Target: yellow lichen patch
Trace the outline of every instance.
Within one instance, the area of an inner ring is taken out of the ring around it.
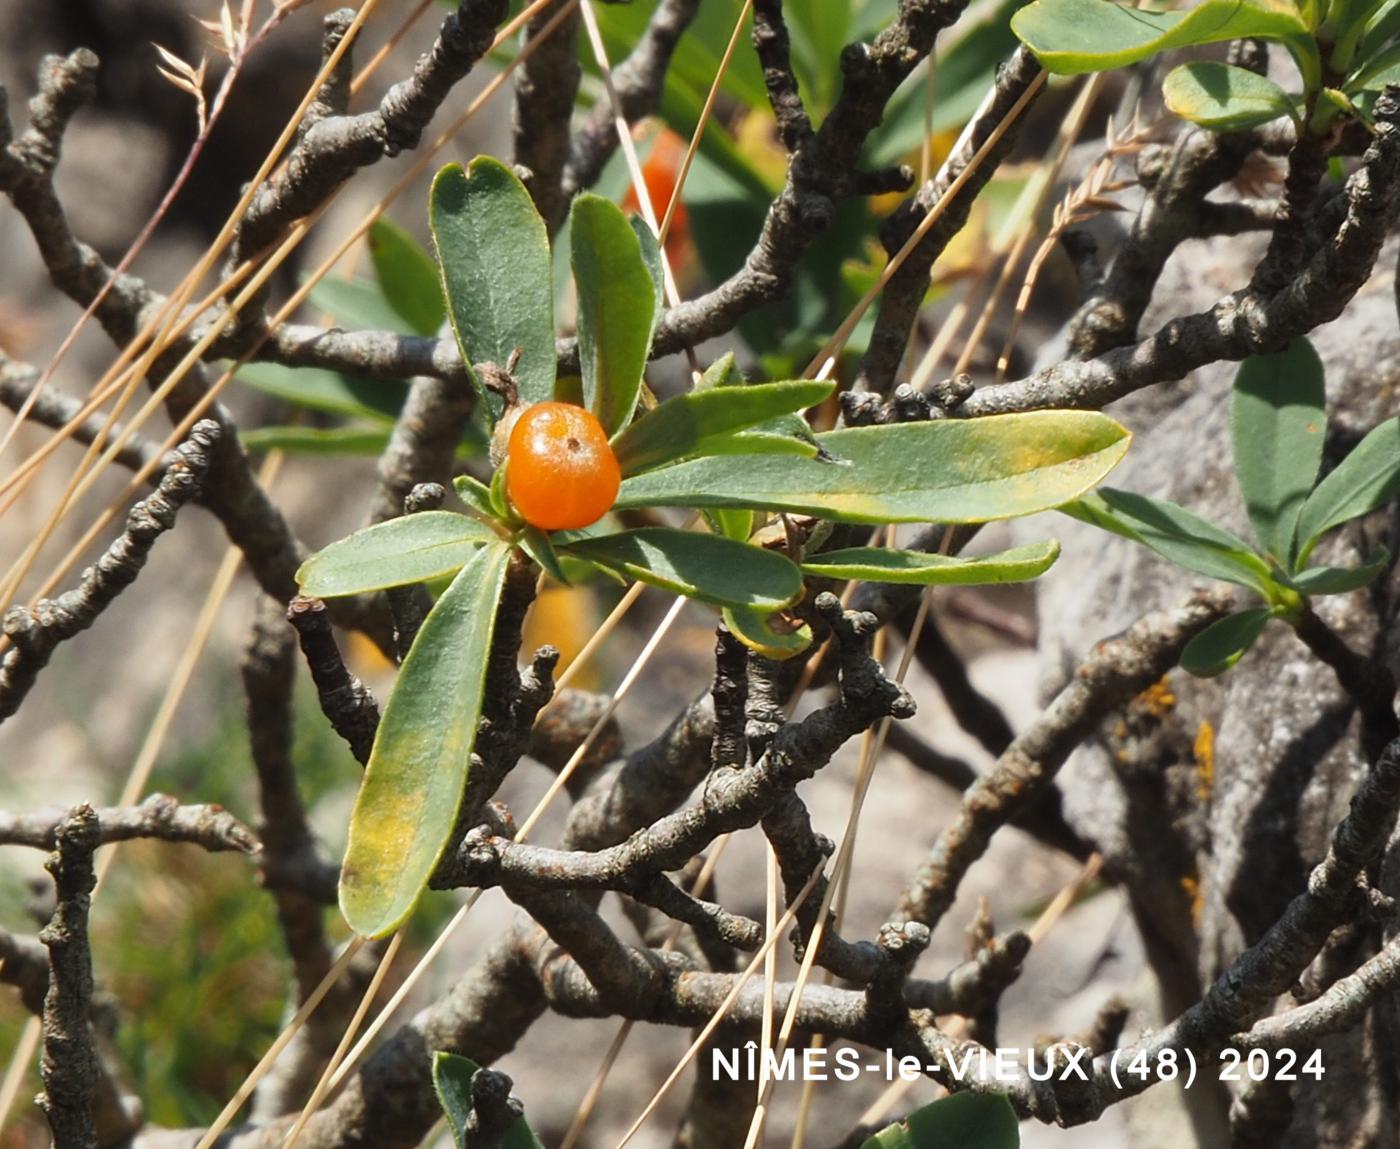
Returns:
[[[1204,908],[1204,893],[1202,885],[1195,874],[1182,875],[1180,881],[1181,887],[1190,899],[1190,911],[1193,924],[1199,924]]]
[[[1176,704],[1177,699],[1165,676],[1138,695],[1136,701],[1139,706],[1154,718],[1164,718]]]
[[[1215,765],[1214,754],[1214,728],[1209,722],[1201,721],[1193,745],[1193,752],[1197,784],[1196,791],[1198,800],[1203,803],[1208,801],[1213,789]]]

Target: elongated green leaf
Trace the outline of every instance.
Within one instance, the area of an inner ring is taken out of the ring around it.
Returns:
[[[861,1149],[1016,1149],[1020,1145],[1018,1120],[1006,1097],[999,1094],[958,1093],[914,1110],[905,1121],[890,1126],[864,1142]]]
[[[1263,550],[1283,566],[1288,565],[1298,513],[1314,484],[1321,462],[1326,430],[1324,367],[1308,339],[1301,337],[1277,354],[1251,357],[1242,364],[1234,381],[1231,416],[1236,475],[1255,534]]]
[[[696,391],[739,384],[743,381],[737,370],[735,354],[731,351],[725,353],[706,368],[695,386]]]
[[[1356,568],[1318,567],[1310,568],[1290,580],[1296,589],[1306,595],[1329,595],[1346,593],[1368,585],[1387,569],[1391,560],[1387,550],[1384,546],[1376,548],[1363,565]]]
[[[819,450],[809,427],[804,434],[765,430],[770,425],[766,423],[757,428],[730,434],[707,436],[698,442],[691,453],[696,457],[736,455],[789,455],[811,459],[817,457]]]
[[[1220,131],[1239,131],[1265,123],[1286,115],[1295,116],[1295,99],[1271,80],[1247,69],[1214,61],[1195,61],[1174,68],[1163,81],[1163,95],[1167,108],[1178,116],[1200,125]]]
[[[657,299],[654,282],[643,255],[640,240],[622,211],[608,200],[585,192],[574,200],[571,217],[572,264],[578,295],[578,333],[580,361],[586,404],[611,436],[627,424],[635,408],[648,355]]]
[[[1360,58],[1363,62],[1351,78],[1347,80],[1343,88],[1345,94],[1368,121],[1373,118],[1375,103],[1387,85],[1400,83],[1400,44],[1391,44],[1388,48],[1371,56],[1365,54],[1365,44]],[[1393,10],[1393,18],[1400,21],[1400,5]],[[1396,26],[1391,31],[1400,31],[1400,26]]]
[[[1396,35],[1400,35],[1400,0],[1386,0],[1368,15],[1358,46],[1357,58],[1363,61],[1369,61],[1379,57]]]
[[[653,285],[654,293],[654,305],[648,340],[648,347],[658,325],[665,305],[665,267],[661,250],[655,235],[644,219],[636,215],[631,215],[629,222],[637,236],[641,255]],[[665,211],[664,205],[654,205],[658,214]]]
[[[1314,42],[1295,5],[1286,0],[1206,0],[1182,10],[1155,12],[1102,0],[1036,0],[1012,17],[1012,29],[1049,71],[1059,74],[1080,74],[1122,67],[1171,49],[1253,37],[1284,42],[1297,58],[1308,83],[1315,84],[1321,71]]]
[[[388,302],[413,331],[421,335],[434,335],[444,321],[446,309],[437,268],[431,256],[402,228],[382,216],[372,224],[367,237],[378,284]]]
[[[397,416],[406,396],[403,384],[358,378],[319,368],[292,368],[270,363],[251,363],[239,369],[235,379],[260,391],[305,408],[360,417],[389,426]]]
[[[394,931],[411,912],[438,863],[455,826],[475,738],[497,607],[510,547],[498,542],[479,549],[433,606],[404,662],[381,720],[353,813],[340,880],[340,908],[351,928],[365,937],[382,937]]]
[[[1060,505],[1092,487],[1124,456],[1131,435],[1107,415],[1080,411],[1041,411],[968,420],[946,420],[838,430],[816,436],[817,442],[835,461],[765,455],[703,458],[625,479],[616,506],[744,507],[796,512],[855,522],[979,522],[1026,514]]]
[[[330,314],[337,325],[349,329],[387,330],[407,334],[414,333],[411,328],[390,303],[379,284],[373,280],[361,278],[351,279],[338,276],[327,276],[313,286],[309,294],[310,303],[315,308]]]
[[[1400,415],[1377,425],[1362,441],[1309,495],[1298,516],[1297,535],[1299,542],[1298,567],[1305,562],[1322,535],[1339,525],[1381,507],[1400,493]]]
[[[996,69],[1018,45],[1010,27],[1010,17],[1026,0],[1001,0],[981,19],[982,7],[967,9],[962,19],[940,37],[935,84],[936,93],[931,126],[935,134],[958,129],[972,117],[995,76]],[[899,88],[886,110],[879,127],[872,133],[865,153],[873,164],[896,164],[905,159],[925,135],[926,88],[921,70]],[[891,13],[887,8],[876,28],[883,27]],[[945,48],[944,37],[956,37],[951,46]]]
[[[696,452],[697,446],[707,437],[725,435],[766,421],[778,415],[799,411],[825,399],[835,386],[826,382],[792,381],[694,391],[673,397],[635,420],[615,437],[612,444],[624,475],[631,475]]]
[[[433,1078],[434,1088],[457,1149],[471,1149],[467,1139],[467,1125],[473,1106],[471,1083],[479,1068],[471,1059],[440,1051],[433,1055]],[[507,1129],[501,1143],[504,1149],[544,1149],[522,1115]]]
[[[784,661],[804,652],[811,644],[813,636],[809,624],[785,613],[775,613],[746,607],[725,607],[721,614],[731,633],[750,649],[767,658],[777,661]]]
[[[542,570],[559,584],[568,585],[570,580],[562,567],[550,537],[547,533],[527,524],[521,529],[519,545]]]
[[[1112,488],[1103,488],[1060,509],[1067,515],[1143,544],[1176,564],[1205,575],[1248,587],[1266,595],[1272,582],[1268,566],[1242,540],[1174,503]]]
[[[391,431],[386,427],[349,426],[326,428],[320,428],[297,425],[264,427],[240,431],[240,438],[247,449],[252,452],[280,450],[289,454],[310,455],[330,455],[373,456],[381,454],[390,439]]]
[[[1346,83],[1345,90],[1349,95],[1367,91],[1377,93],[1388,83],[1394,83],[1400,75],[1400,45],[1395,45],[1364,63]]]
[[[704,512],[705,518],[715,533],[742,542],[748,540],[753,531],[755,519],[754,511],[713,508]]]
[[[801,70],[801,76],[810,82],[808,100],[814,100],[819,109],[826,110],[834,100],[841,72],[831,66],[850,37],[850,24],[856,5],[845,0],[828,3],[793,5],[787,18],[793,43],[794,55]]]
[[[343,596],[418,582],[454,573],[472,558],[480,546],[500,539],[491,529],[474,518],[446,511],[425,511],[372,525],[332,544],[310,557],[295,575],[303,594],[324,598]]]
[[[831,551],[808,557],[801,565],[806,573],[828,578],[920,585],[966,585],[1016,582],[1034,579],[1048,570],[1058,557],[1060,549],[1056,541],[1027,545],[995,554],[966,557],[950,556],[884,548],[853,548]]]
[[[1212,624],[1190,641],[1183,651],[1180,666],[1196,677],[1213,677],[1233,667],[1256,641],[1272,614],[1268,607],[1258,607],[1235,613]]]
[[[523,185],[509,168],[488,156],[473,159],[469,173],[454,163],[441,169],[432,185],[429,216],[451,322],[464,358],[469,364],[491,361],[503,368],[517,348],[522,353],[515,375],[521,398],[527,404],[551,399],[555,372],[552,280],[547,232]],[[491,410],[499,411],[499,402],[491,399]],[[486,394],[472,375],[480,393]]]
[[[666,528],[644,528],[612,534],[580,539],[558,548],[561,554],[571,554],[627,576],[693,598],[717,604],[774,610],[790,604],[802,592],[801,574],[795,564],[781,554],[719,536]]]
[[[480,1067],[465,1057],[439,1051],[434,1053],[432,1067],[434,1089],[457,1149],[469,1149],[466,1140],[469,1119],[473,1108],[471,1081]]]
[[[377,456],[383,453],[391,438],[392,428],[388,423],[367,425],[357,423],[331,427],[315,427],[304,425],[277,425],[240,431],[240,438],[249,451],[267,452],[276,449],[291,454],[318,456]],[[469,425],[462,441],[455,451],[457,459],[469,459],[483,454],[486,448],[485,441],[474,426]]]
[[[491,488],[470,475],[459,475],[453,481],[454,487],[460,499],[477,514],[492,518],[496,517],[497,512],[492,500]]]

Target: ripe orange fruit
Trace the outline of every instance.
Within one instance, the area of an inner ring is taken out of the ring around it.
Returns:
[[[663,219],[676,187],[688,142],[669,128],[663,128],[657,135],[650,151],[642,166],[644,182],[658,222]],[[690,246],[690,233],[687,210],[683,201],[678,203],[667,238],[666,251],[673,265],[686,261]],[[622,206],[624,211],[639,211],[640,207],[635,188],[629,187],[624,195]]]
[[[611,508],[619,492],[621,477],[619,464],[600,422],[584,408],[563,402],[540,402],[523,409],[510,432],[507,454],[506,490],[512,504],[526,522],[544,531],[579,529],[595,522]]]

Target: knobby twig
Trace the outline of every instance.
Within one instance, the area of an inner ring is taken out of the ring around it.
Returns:
[[[953,903],[962,880],[972,863],[984,853],[993,832],[1042,793],[1071,753],[1109,712],[1154,682],[1175,665],[1186,642],[1229,609],[1229,599],[1222,591],[1199,595],[1183,607],[1146,616],[1119,637],[1100,644],[1077,670],[1073,680],[1054,700],[1039,720],[1013,742],[994,767],[965,793],[957,819],[942,834],[899,900],[897,915],[935,926]]]
[[[51,1127],[55,1149],[97,1149],[97,1131],[93,1112],[102,1070],[88,1017],[94,988],[91,956],[87,931],[91,894],[97,883],[92,858],[101,841],[98,816],[91,807],[79,806],[62,817],[53,830],[54,851],[45,866],[54,879],[58,905],[39,939],[50,951],[50,977],[43,1010],[41,1073],[45,1089],[38,1099]]]
[[[1291,339],[1337,317],[1371,274],[1384,238],[1400,213],[1400,89],[1389,88],[1376,102],[1375,133],[1358,169],[1348,179],[1344,193],[1345,217],[1332,240],[1322,245],[1285,285],[1268,295],[1248,286],[1222,299],[1207,311],[1170,320],[1154,334],[1134,345],[1116,348],[1089,360],[1060,362],[1022,380],[981,389],[968,400],[961,412],[970,417],[1006,412],[1058,407],[1096,409],[1146,386],[1182,379],[1192,371],[1214,362],[1240,360],[1279,349]]]
[[[473,1149],[504,1149],[509,1128],[524,1115],[524,1107],[520,1100],[511,1094],[513,1083],[510,1077],[500,1072],[480,1068],[471,1080],[472,1107],[466,1131]]]
[[[1145,149],[1138,155],[1138,179],[1147,189],[1146,198],[1116,251],[1107,275],[1097,283],[1070,323],[1071,349],[1078,358],[1088,359],[1132,341],[1168,259],[1186,239],[1195,237],[1204,229],[1221,227],[1221,221],[1240,213],[1242,205],[1213,203],[1203,197],[1236,175],[1256,142],[1250,134],[1229,135],[1201,129],[1184,131],[1169,146]]]
[[[189,438],[176,450],[155,492],[132,507],[123,533],[83,575],[78,587],[53,599],[42,599],[31,608],[16,605],[6,615],[2,626],[12,645],[0,666],[0,721],[14,713],[59,644],[90,627],[121,592],[133,583],[145,563],[157,538],[173,527],[179,509],[198,494],[209,468],[211,454],[220,436],[218,425],[206,420],[192,428]]]
[[[448,95],[491,47],[496,26],[506,17],[506,0],[461,0],[456,10],[444,19],[432,48],[417,61],[412,77],[393,85],[373,111],[355,115],[334,115],[321,118],[306,130],[281,167],[255,194],[241,223],[231,254],[231,267],[269,247],[295,221],[309,214],[355,173],[381,159],[417,147],[422,134]]]
[[[367,764],[379,721],[379,708],[370,690],[346,668],[334,638],[325,603],[321,600],[298,595],[288,605],[287,618],[296,630],[324,713],[337,733],[344,739],[361,765]]]
[[[699,6],[699,0],[661,0],[654,11],[645,31],[628,58],[612,69],[612,81],[619,98],[622,116],[631,125],[656,109],[673,53],[694,18]],[[561,181],[564,202],[596,183],[606,163],[618,146],[613,110],[609,100],[600,100],[573,136]]]
[[[8,358],[0,350],[0,403],[13,412],[19,412],[30,399],[40,377],[38,369]],[[70,426],[81,411],[83,403],[46,386],[32,402],[26,418],[39,425],[57,430]],[[159,453],[157,445],[139,434],[132,434],[112,458],[119,465],[134,471],[141,469],[154,461]],[[70,435],[81,444],[90,444],[100,439],[114,441],[125,434],[126,428],[119,423],[108,426],[104,417],[93,413],[75,424]],[[163,469],[156,468],[150,475],[150,482],[156,486],[163,476]]]
[[[49,983],[49,959],[47,950],[38,939],[14,934],[0,929],[0,981],[19,989],[21,1002],[28,1011],[37,1016],[42,1014]]]
[[[570,145],[569,127],[582,73],[577,46],[581,15],[579,5],[576,3],[516,73],[513,130],[514,163],[528,173],[525,184],[550,235],[554,234],[563,220],[567,205],[562,179]],[[533,40],[569,0],[559,0],[539,12],[527,26],[527,36]]]
[[[907,347],[909,335],[926,293],[931,268],[956,233],[965,226],[975,198],[990,179],[1014,143],[1017,133],[1013,126],[994,147],[951,204],[904,261],[884,289],[858,383],[859,388],[883,394],[890,390]],[[881,227],[881,241],[890,255],[901,249],[926,215],[945,197],[954,180],[966,170],[972,158],[1041,75],[1039,64],[1026,47],[1020,47],[998,70],[992,99],[963,137],[963,148],[944,165],[937,179],[929,181]]]
[[[210,852],[237,852],[254,855],[262,848],[256,836],[223,807],[216,805],[181,805],[177,799],[163,794],[153,794],[138,805],[88,809],[95,819],[94,844],[101,845],[141,838],[197,845]],[[65,820],[65,814],[41,809],[22,814],[0,813],[0,845],[16,845],[45,850],[58,849]]]

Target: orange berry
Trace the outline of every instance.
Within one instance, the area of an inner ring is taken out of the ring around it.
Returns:
[[[507,451],[506,489],[512,504],[526,522],[544,531],[580,529],[597,521],[614,505],[621,483],[620,466],[596,417],[582,407],[563,402],[541,402],[523,409],[511,430]]]
[[[663,218],[674,193],[687,147],[687,141],[670,129],[664,127],[657,135],[650,152],[642,167],[644,182],[658,222]],[[689,240],[688,214],[684,202],[679,202],[673,217],[667,240],[667,253],[674,262],[679,261]],[[640,207],[635,188],[629,186],[624,196],[622,206],[625,211],[639,211]]]

